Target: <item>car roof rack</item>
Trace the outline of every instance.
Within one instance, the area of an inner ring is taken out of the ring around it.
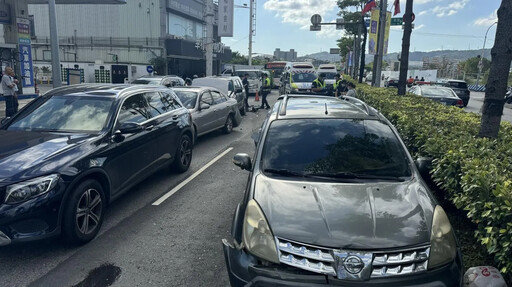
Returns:
[[[363,101],[357,98],[349,96],[341,96],[341,99],[349,102],[355,105],[361,105],[369,116],[378,116],[378,115],[373,108],[368,105]]]

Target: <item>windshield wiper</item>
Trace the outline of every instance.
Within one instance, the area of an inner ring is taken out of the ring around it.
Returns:
[[[284,176],[293,176],[304,177],[304,173],[300,172],[291,171],[287,169],[278,169],[268,168],[263,170],[266,173],[271,173]]]
[[[335,173],[308,173],[304,175],[307,176],[316,176],[332,178],[347,179],[366,179],[385,180],[389,180],[402,182],[406,180],[402,178],[395,176],[372,175],[368,174],[362,174],[347,172],[339,172]]]

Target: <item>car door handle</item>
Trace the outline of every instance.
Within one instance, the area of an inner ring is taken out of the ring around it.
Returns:
[[[172,118],[174,120],[176,120],[180,117],[177,115],[173,115]]]
[[[150,126],[147,126],[146,125],[145,130],[150,131],[154,128],[154,125],[148,125]]]

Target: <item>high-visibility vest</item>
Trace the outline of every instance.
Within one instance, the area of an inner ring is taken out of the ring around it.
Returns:
[[[325,88],[325,82],[321,83],[323,82],[320,82],[318,78],[313,81],[314,82],[317,84],[317,88]]]
[[[339,85],[341,85],[342,80],[341,79],[337,81],[336,81],[333,86],[333,89],[336,90]]]

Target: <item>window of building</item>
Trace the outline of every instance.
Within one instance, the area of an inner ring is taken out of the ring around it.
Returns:
[[[182,37],[189,40],[197,40],[203,38],[203,23],[195,21],[172,13],[168,13],[168,25],[167,30],[169,34],[175,36]]]

